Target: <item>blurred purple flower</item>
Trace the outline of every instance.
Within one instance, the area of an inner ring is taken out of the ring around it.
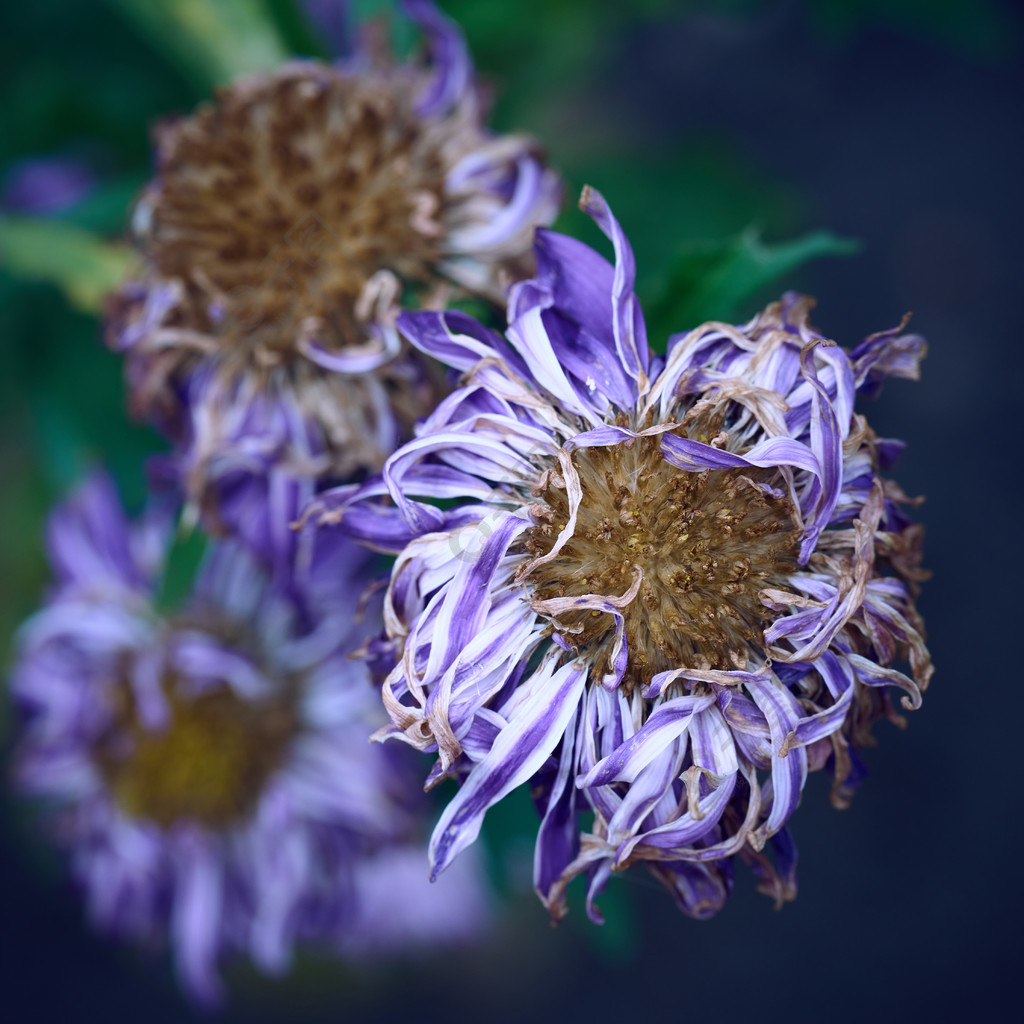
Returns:
[[[263,477],[276,465],[297,477],[342,479],[378,467],[444,393],[441,380],[402,340],[393,323],[403,303],[442,309],[455,294],[475,294],[502,303],[507,282],[528,274],[533,229],[555,217],[561,188],[532,139],[491,135],[483,125],[483,105],[460,33],[431,3],[415,0],[402,6],[427,34],[431,63],[396,64],[370,46],[335,66],[300,60],[235,82],[190,117],[161,126],[157,134],[157,175],[136,208],[133,224],[146,270],[143,280],[126,284],[110,303],[109,342],[125,353],[133,408],[162,427],[179,449],[188,498],[212,528],[231,528],[229,504],[244,477]]]
[[[458,312],[403,313],[398,326],[414,345],[460,372],[463,386],[443,401],[411,441],[388,459],[381,478],[328,491],[309,511],[379,549],[397,552],[384,615],[397,662],[382,691],[393,725],[382,732],[439,755],[429,782],[454,774],[463,780],[435,829],[430,851],[434,877],[475,840],[487,809],[527,782],[542,818],[535,851],[535,890],[556,918],[565,913],[565,885],[579,873],[589,875],[588,912],[613,871],[644,863],[691,916],[706,917],[721,907],[731,887],[734,854],[750,864],[763,890],[781,900],[795,896],[796,851],[786,829],[809,771],[827,767],[834,776],[834,802],[844,804],[861,772],[851,753],[880,715],[899,720],[888,688],[902,690],[904,707],[916,707],[932,672],[913,598],[919,579],[920,532],[901,511],[906,496],[882,475],[903,445],[877,437],[853,407],[857,390],[874,391],[886,376],[915,378],[926,346],[920,337],[886,330],[847,353],[808,325],[809,300],[789,294],[740,327],[711,322],[670,339],[667,356],[652,356],[636,295],[632,249],[601,195],[588,188],[580,203],[614,244],[615,265],[572,237],[538,231],[537,277],[512,288],[505,339]]]
[[[0,190],[0,208],[33,216],[46,216],[59,214],[81,201],[95,188],[97,181],[96,175],[85,161],[74,157],[50,155],[41,157],[28,157],[14,162],[5,169]]]
[[[110,481],[96,476],[53,515],[48,539],[57,582],[45,608],[25,625],[12,687],[27,720],[16,767],[20,786],[47,802],[55,839],[68,850],[95,925],[109,932],[171,945],[181,981],[192,996],[206,1003],[221,998],[218,964],[230,955],[250,956],[261,969],[275,973],[287,968],[296,942],[314,942],[347,954],[364,955],[479,934],[487,920],[487,896],[475,865],[447,891],[451,914],[427,937],[423,924],[426,879],[400,869],[384,885],[379,875],[388,865],[424,855],[416,840],[423,809],[409,799],[414,789],[407,764],[367,740],[383,718],[365,662],[349,657],[379,625],[379,606],[363,594],[374,578],[365,554],[344,541],[297,552],[289,587],[274,582],[242,544],[215,544],[201,567],[191,599],[174,615],[156,608],[173,521],[172,509],[155,506],[136,523],[127,522]]]

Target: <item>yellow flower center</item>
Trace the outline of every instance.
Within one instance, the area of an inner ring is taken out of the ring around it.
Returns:
[[[114,724],[102,738],[95,751],[97,761],[119,806],[130,816],[168,826],[181,821],[193,821],[212,828],[234,824],[251,811],[271,774],[279,767],[296,727],[292,701],[280,699],[257,702],[239,699],[226,685],[195,697],[182,694],[180,685],[171,680],[164,687],[171,718],[163,730],[148,730],[139,721],[126,683],[116,686]]]

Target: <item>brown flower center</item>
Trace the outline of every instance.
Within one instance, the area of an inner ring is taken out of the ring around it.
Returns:
[[[629,591],[640,571],[642,578],[636,597],[622,610],[629,656],[623,684],[628,692],[661,671],[682,667],[730,669],[747,665],[749,652],[760,645],[769,613],[757,596],[764,587],[775,584],[795,565],[796,539],[790,500],[765,491],[760,484],[783,490],[773,471],[729,469],[692,472],[676,468],[662,457],[659,436],[637,438],[633,444],[577,450],[572,456],[583,490],[574,533],[554,559],[536,566],[528,578],[539,601],[590,594],[620,597]],[[607,612],[586,610],[557,615],[556,627],[577,649],[593,651],[603,669],[614,635],[614,619]],[[545,505],[527,536],[526,549],[533,556],[549,554],[569,517],[569,502],[563,482],[547,482],[540,495]]]
[[[271,75],[249,78],[219,92],[216,102],[163,131],[158,188],[145,200],[139,220],[147,253],[160,277],[184,280],[190,301],[179,325],[218,335],[220,344],[264,365],[275,365],[290,355],[301,332],[311,333],[329,351],[364,343],[375,301],[383,301],[372,278],[384,268],[408,282],[428,282],[438,258],[443,181],[442,134],[414,114],[413,81],[342,76],[326,66],[295,65]]]
[[[193,821],[209,827],[224,827],[240,820],[253,809],[269,777],[279,766],[297,727],[292,702],[281,698],[259,702],[240,699],[226,684],[199,696],[185,695],[174,678],[163,685],[170,710],[170,720],[162,730],[147,729],[138,719],[129,686],[123,682],[114,689],[115,720],[96,746],[95,758],[121,808],[131,817],[148,820],[166,827],[180,821]]]

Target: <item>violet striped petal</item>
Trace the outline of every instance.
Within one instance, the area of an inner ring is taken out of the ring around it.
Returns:
[[[734,688],[712,684],[715,692],[718,705],[730,728],[734,741],[739,747],[744,757],[757,767],[765,769],[770,768],[772,754],[770,730],[766,718],[754,702]]]
[[[63,585],[73,584],[89,588],[103,585],[136,589],[145,588],[149,582],[141,573],[132,549],[132,531],[123,511],[112,479],[105,474],[97,473],[88,478],[71,498],[52,513],[47,530],[47,548],[59,581]]]
[[[589,771],[575,780],[579,789],[607,785],[615,782],[633,782],[639,773],[672,742],[688,729],[694,714],[710,706],[715,698],[709,695],[698,697],[678,697],[661,704],[652,711],[643,726],[612,753],[602,759]]]
[[[393,328],[379,329],[379,337],[366,344],[358,346],[351,346],[341,351],[334,351],[325,347],[314,337],[300,338],[297,348],[305,357],[318,366],[331,372],[353,375],[367,374],[393,360],[400,353],[401,345],[397,332]]]
[[[635,837],[620,849],[619,856],[625,859],[641,843],[670,853],[683,859],[690,855],[690,848],[715,829],[731,798],[736,786],[737,774],[727,776],[704,797],[699,798],[695,807],[691,805],[688,810],[677,818]]]
[[[557,309],[550,309],[538,302],[542,309],[542,320],[553,349],[570,379],[580,400],[593,406],[602,419],[607,418],[612,403],[626,409],[633,404],[633,383],[621,365],[613,349],[610,353],[603,350],[599,341]],[[524,299],[519,302],[525,310],[529,308]]]
[[[714,703],[694,715],[689,730],[693,764],[719,777],[735,774],[739,767],[734,744],[731,732],[720,710]]]
[[[580,201],[580,208],[591,216],[605,235],[612,241],[615,253],[615,267],[611,294],[614,334],[619,360],[628,373],[637,383],[638,391],[646,391],[647,385],[646,377],[650,355],[643,315],[634,291],[635,275],[635,262],[632,249],[621,227],[601,193],[589,186],[585,186]]]
[[[535,845],[533,867],[533,883],[535,892],[543,900],[547,899],[553,887],[579,852],[579,836],[577,802],[577,791],[571,781],[576,758],[575,737],[581,708],[575,707],[566,725],[555,776],[543,798],[545,806]]]
[[[908,711],[920,708],[922,701],[921,689],[911,678],[896,670],[878,665],[868,659],[852,653],[844,655],[857,674],[858,679],[866,685],[876,687],[895,686],[904,691],[905,695],[901,698],[901,702]]]
[[[680,910],[689,916],[699,920],[710,918],[722,908],[732,888],[731,873],[724,870],[720,864],[708,865],[683,862],[651,864],[650,871],[662,881],[672,894]]]
[[[479,464],[480,475],[494,479],[529,479],[535,474],[532,465],[506,445],[492,438],[477,436],[467,432],[445,432],[416,439],[390,457],[384,467],[383,476],[393,499],[416,531],[420,533],[432,532],[443,528],[444,518],[440,511],[428,505],[410,500],[405,493],[402,481],[407,469],[430,453],[452,448],[464,456],[475,455]]]
[[[662,442],[662,452],[670,463],[686,470],[715,469],[724,468],[793,466],[819,476],[821,472],[819,461],[813,451],[801,442],[787,438],[770,438],[760,443],[742,456],[699,441],[670,434],[664,434]]]
[[[461,651],[477,632],[490,606],[492,581],[496,570],[510,545],[531,523],[515,513],[493,516],[491,523],[480,524],[480,531],[486,538],[478,555],[470,561],[471,551],[462,551],[459,566],[445,593],[434,629],[436,640],[432,647],[426,673],[429,677],[436,678],[454,661]]]
[[[806,752],[802,747],[782,755],[785,739],[798,726],[802,713],[800,706],[786,688],[776,680],[769,682],[751,681],[747,685],[753,699],[764,715],[769,725],[773,751],[771,775],[772,787],[772,805],[767,819],[753,834],[752,839],[762,844],[785,824],[797,806],[807,772]]]
[[[612,867],[610,861],[599,862],[592,868],[586,896],[585,907],[588,918],[591,922],[597,925],[604,925],[604,916],[596,904],[596,900],[604,890],[610,878]]]
[[[403,311],[396,320],[396,327],[411,344],[425,353],[460,371],[468,371],[482,359],[498,357],[519,373],[525,372],[525,367],[501,335],[487,328],[468,315],[459,311]]]
[[[830,520],[841,489],[842,477],[842,436],[835,410],[818,377],[814,361],[815,346],[809,345],[801,351],[801,370],[813,390],[811,423],[810,427],[811,447],[821,466],[819,476],[821,492],[817,507],[812,511],[804,509],[808,519],[802,540],[799,559],[801,564],[806,564],[817,543],[818,538]]]
[[[471,769],[462,787],[445,809],[432,835],[430,845],[431,879],[436,878],[450,860],[476,839],[486,810],[513,789],[525,782],[536,772],[556,747],[579,703],[587,673],[585,668],[572,661],[552,672],[549,665],[538,670],[529,681],[530,697],[520,704],[486,757]]]
[[[607,825],[607,842],[618,847],[614,865],[620,866],[629,855],[634,837],[650,813],[660,801],[668,797],[674,807],[672,784],[679,777],[686,749],[686,733],[665,748],[643,768],[631,782],[617,809]]]
[[[596,425],[602,421],[601,412],[582,396],[565,374],[565,370],[545,326],[543,309],[533,306],[509,325],[507,336],[526,365],[531,378],[553,397],[561,408]]]
[[[481,220],[469,227],[453,229],[448,239],[449,251],[475,253],[498,249],[522,230],[523,226],[531,224],[531,213],[543,200],[547,191],[550,187],[549,172],[541,166],[531,153],[525,152],[514,163],[512,194],[502,206],[487,220]],[[497,153],[498,161],[504,161],[506,157],[504,153]]]
[[[611,298],[613,290],[615,269],[604,257],[579,240],[544,228],[537,228],[534,249],[537,262],[537,278],[550,292],[554,306],[583,328],[600,345],[602,358],[613,358],[616,354],[614,331],[612,327],[613,313]],[[510,316],[513,307],[510,301]]]
[[[815,670],[820,674],[835,702],[830,707],[801,719],[798,725],[788,735],[780,753],[815,742],[830,735],[842,726],[855,694],[854,680],[847,663],[842,662],[831,651],[826,651],[814,663]]]
[[[886,378],[891,377],[913,380],[919,380],[919,366],[927,351],[927,344],[923,338],[915,334],[901,334],[909,318],[905,317],[898,327],[870,335],[850,353],[855,384],[858,391],[869,396],[877,394]]]

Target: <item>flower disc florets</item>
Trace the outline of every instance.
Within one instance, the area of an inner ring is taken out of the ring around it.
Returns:
[[[511,290],[505,339],[460,314],[407,313],[398,323],[412,343],[464,373],[461,385],[386,464],[381,479],[328,492],[314,507],[323,523],[339,523],[366,544],[397,552],[385,617],[398,662],[382,690],[395,736],[440,756],[429,781],[456,774],[463,782],[435,829],[431,853],[435,875],[477,836],[485,810],[517,786],[528,782],[542,819],[535,854],[535,890],[556,917],[565,912],[564,887],[577,874],[589,875],[588,911],[611,873],[644,862],[694,917],[720,908],[731,886],[733,854],[750,864],[763,890],[782,900],[795,895],[795,850],[786,829],[809,770],[830,769],[835,803],[844,803],[861,773],[852,751],[879,715],[899,720],[887,688],[902,689],[904,706],[916,708],[931,671],[915,606],[920,534],[900,508],[906,496],[882,475],[902,446],[877,438],[853,408],[856,391],[874,391],[886,376],[915,377],[925,343],[896,329],[869,338],[849,354],[809,327],[809,301],[789,294],[740,327],[710,322],[671,339],[666,357],[652,356],[633,286],[633,253],[602,197],[586,189],[581,203],[615,245],[616,266],[570,237],[537,232],[538,277]]]
[[[58,584],[46,607],[26,624],[12,687],[27,720],[16,767],[22,788],[46,801],[55,836],[68,850],[95,923],[105,930],[171,945],[182,981],[193,996],[209,1003],[219,996],[218,964],[229,955],[248,955],[268,973],[284,970],[298,941],[351,952],[401,947],[421,933],[424,919],[435,921],[439,939],[477,934],[486,918],[483,890],[473,869],[437,900],[391,879],[393,902],[382,915],[379,871],[423,853],[415,841],[419,822],[406,765],[367,742],[382,718],[366,663],[349,657],[374,630],[373,608],[359,605],[372,578],[364,555],[347,543],[317,544],[308,565],[298,558],[289,574],[268,572],[241,544],[226,541],[209,551],[190,599],[180,613],[167,616],[156,607],[173,518],[156,507],[135,524],[126,520],[109,481],[96,477],[54,515],[49,535]],[[371,893],[375,912],[369,918],[361,888]]]
[[[614,446],[583,449],[572,454],[582,493],[571,535],[552,559],[547,556],[566,531],[571,511],[565,485],[548,477],[535,488],[540,502],[530,510],[537,523],[528,531],[522,546],[536,559],[536,566],[523,576],[523,583],[532,589],[534,609],[569,607],[564,600],[592,594],[627,594],[636,585],[635,597],[622,607],[624,635],[630,656],[621,684],[625,693],[650,682],[655,674],[683,665],[707,669],[743,668],[760,645],[770,614],[758,598],[763,587],[781,584],[795,563],[797,537],[789,498],[770,484],[771,475],[762,470],[711,469],[696,473],[680,473],[662,456],[660,435],[649,435]],[[608,613],[571,610],[552,616],[559,632],[577,649],[612,649],[615,623]],[[708,436],[699,423],[671,428],[675,436]]]
[[[509,281],[525,274],[533,228],[550,221],[558,209],[559,187],[531,138],[488,134],[462,38],[429,2],[405,5],[429,35],[434,64],[387,64],[366,54],[335,66],[305,60],[234,82],[193,115],[161,126],[157,133],[157,175],[136,207],[133,223],[144,273],[112,299],[108,335],[113,346],[124,351],[135,411],[156,421],[183,450],[183,470],[190,499],[206,503],[208,525],[218,527],[239,477],[282,464],[295,476],[341,478],[377,468],[439,398],[440,382],[418,355],[402,344],[393,324],[401,306],[444,306],[451,295],[470,293],[499,302]]]

